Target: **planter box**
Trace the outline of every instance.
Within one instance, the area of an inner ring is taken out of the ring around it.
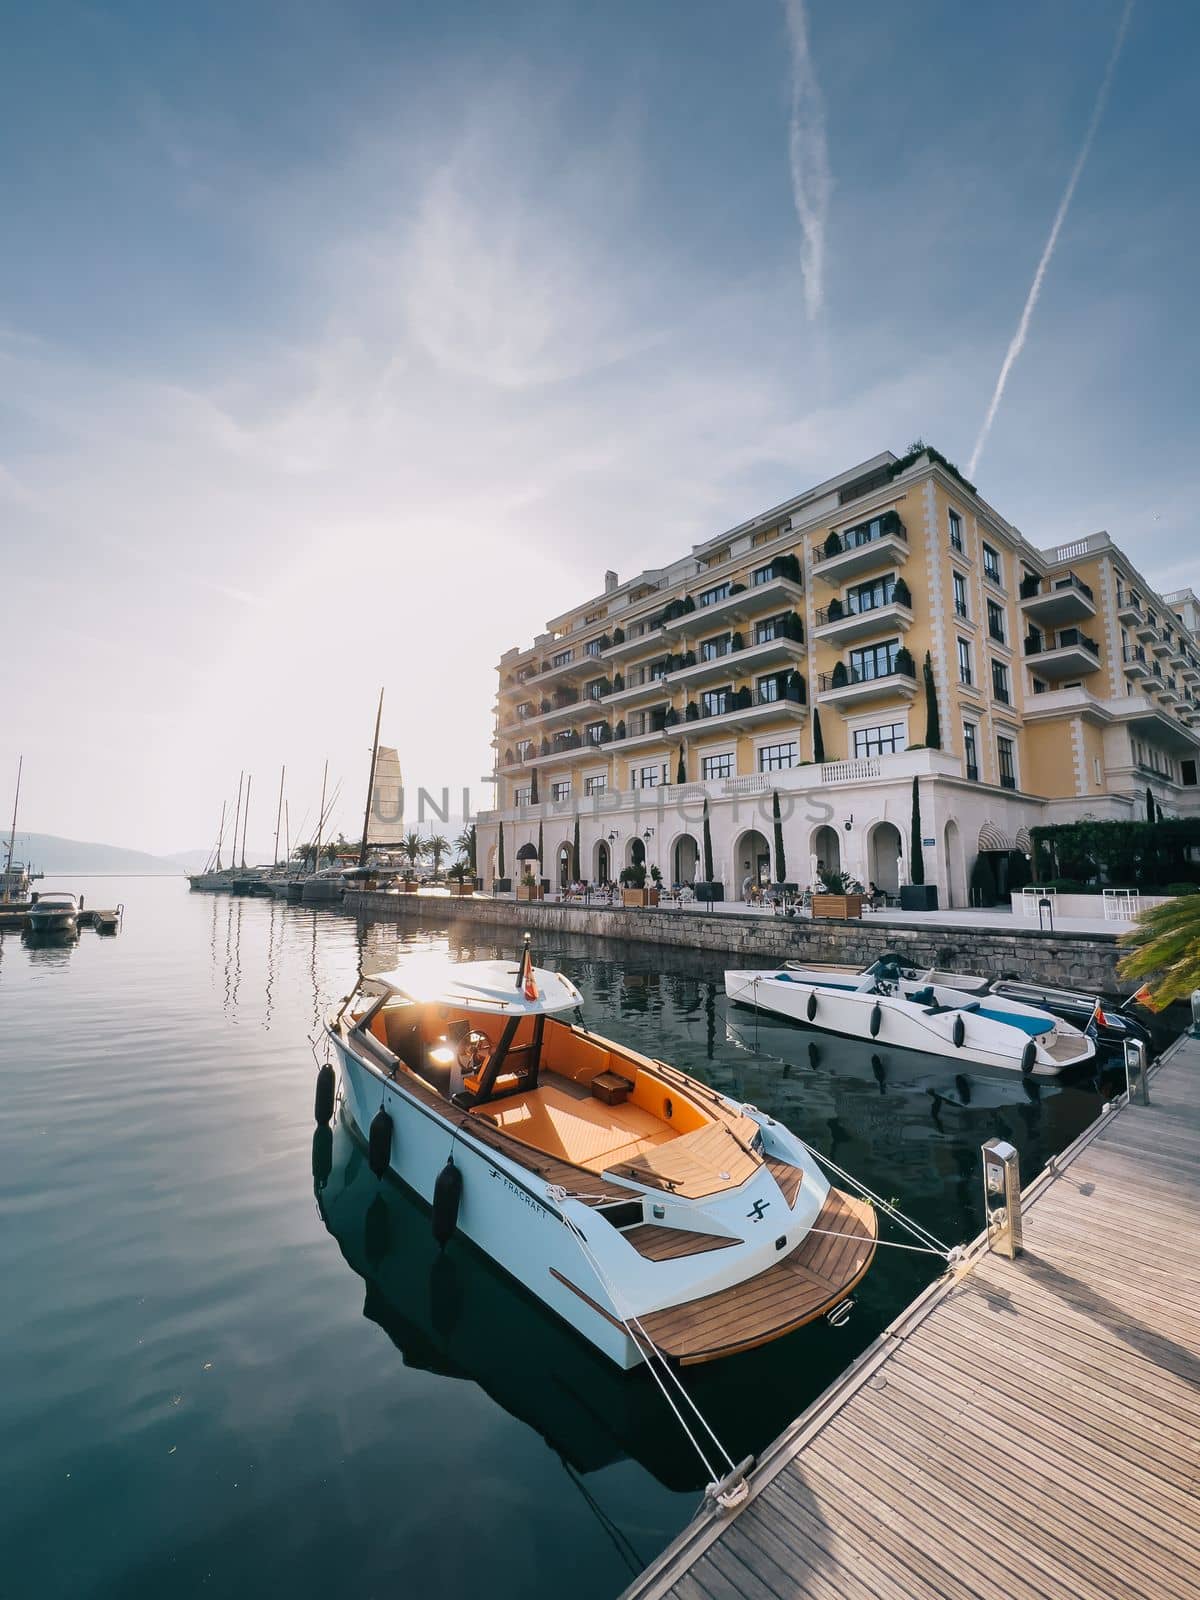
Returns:
[[[659,902],[659,892],[657,888],[622,888],[622,905],[628,907],[636,907],[657,906]]]
[[[724,890],[722,881],[702,881],[694,882],[693,889],[695,897],[698,902],[724,902]]]
[[[473,880],[468,880],[461,883],[451,880],[448,886],[451,896],[470,896],[474,891],[474,885]]]
[[[540,901],[545,897],[541,886],[536,884],[532,886],[518,885],[516,896],[519,901],[533,902]]]
[[[938,910],[938,890],[936,885],[924,884],[904,884],[900,890],[900,902],[902,910],[933,911]]]
[[[399,886],[402,893],[417,893],[420,886],[418,882],[414,880],[402,880]]]
[[[825,917],[847,919],[860,919],[862,915],[863,896],[855,894],[848,895],[814,894],[812,901],[812,917]]]

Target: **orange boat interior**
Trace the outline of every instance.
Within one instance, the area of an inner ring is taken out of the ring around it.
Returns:
[[[578,1026],[542,1014],[508,1017],[392,998],[367,1022],[370,1031],[406,1068],[457,1105],[528,1148],[593,1173],[611,1172],[694,1199],[745,1181],[762,1160],[750,1147],[758,1126],[713,1100],[702,1100],[669,1070]]]

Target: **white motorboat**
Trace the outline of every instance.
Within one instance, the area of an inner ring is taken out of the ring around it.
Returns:
[[[835,1034],[877,1041],[880,1046],[910,1049],[956,1061],[1009,1069],[1040,1076],[1053,1076],[1091,1061],[1095,1055],[1094,1038],[1045,1011],[990,994],[968,995],[962,990],[919,979],[882,975],[878,964],[862,973],[794,965],[754,970],[727,970],[724,984],[730,1000]]]
[[[32,903],[26,913],[26,927],[29,932],[37,934],[69,934],[77,932],[80,907],[74,894],[54,892],[47,894],[34,894]]]
[[[373,1169],[394,1172],[432,1206],[435,1235],[463,1234],[620,1367],[631,1368],[654,1350],[680,1365],[707,1361],[766,1343],[832,1310],[847,1298],[872,1261],[878,1225],[872,1205],[831,1186],[809,1148],[782,1125],[749,1105],[740,1105],[672,1067],[591,1032],[582,1024],[580,993],[562,973],[534,968],[527,948],[523,960],[451,964],[442,957],[415,957],[398,970],[366,979],[327,1018],[326,1029],[340,1066],[344,1113],[367,1144]],[[327,1063],[318,1079],[317,1116],[325,1122],[333,1110],[333,1068]]]
[[[341,866],[333,866],[307,875],[303,880],[300,900],[305,904],[341,901],[345,893],[346,883]]]

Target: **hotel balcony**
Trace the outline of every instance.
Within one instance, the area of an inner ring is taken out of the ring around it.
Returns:
[[[863,638],[878,632],[906,631],[913,623],[913,612],[910,605],[894,599],[886,604],[858,610],[846,610],[836,603],[825,609],[818,609],[812,637],[814,642],[825,640],[838,644]]]
[[[1179,669],[1179,676],[1186,681],[1195,684],[1200,682],[1200,667],[1189,658],[1184,666]]]
[[[833,672],[820,674],[818,685],[818,696],[823,702],[840,705],[866,703],[873,700],[901,698],[912,699],[917,691],[915,668],[908,665],[878,676],[862,676],[840,662]]]
[[[668,676],[668,686],[691,689],[706,683],[749,675],[798,660],[805,655],[803,640],[778,637],[758,644],[750,644],[672,671]]]
[[[607,715],[611,708],[618,707],[623,709],[652,700],[662,700],[667,696],[668,690],[664,676],[649,678],[639,683],[626,685],[618,673],[613,680],[614,687],[611,692],[597,703]],[[622,686],[616,687],[619,679]]]
[[[1092,589],[1072,572],[1048,581],[1048,586],[1030,594],[1022,594],[1019,604],[1028,621],[1041,628],[1049,629],[1090,619],[1096,615],[1096,606]]]
[[[840,586],[847,578],[866,571],[905,562],[908,557],[907,534],[898,514],[893,510],[860,525],[830,535],[824,547],[814,553],[814,575],[834,586]]]
[[[1150,641],[1150,647],[1153,653],[1164,660],[1172,655],[1174,648],[1167,637],[1156,633]]]
[[[1059,630],[1057,642],[1032,640],[1028,636],[1024,643],[1026,665],[1041,677],[1050,680],[1078,677],[1097,671],[1100,665],[1100,652],[1097,642],[1074,627]]]
[[[1122,654],[1124,674],[1131,679],[1138,679],[1146,677],[1149,672],[1149,668],[1144,647],[1140,645],[1136,646],[1125,645]]]
[[[1144,613],[1134,625],[1134,630],[1139,640],[1148,645],[1158,639],[1158,628],[1156,622],[1153,621]]]
[[[1125,591],[1119,594],[1116,608],[1118,619],[1123,623],[1135,627],[1144,621],[1144,613],[1138,601]]]
[[[647,627],[644,632],[626,634],[620,627],[614,628],[612,644],[602,652],[603,662],[616,662],[638,656],[654,650],[656,646],[665,647],[665,636],[661,627],[656,624],[652,627]]]
[[[527,678],[520,687],[528,690],[559,681],[570,681],[599,676],[603,671],[603,663],[600,654],[576,648],[559,652],[569,659],[554,664],[552,656],[545,659],[539,672]]]
[[[669,618],[664,616],[660,633],[672,637],[686,636],[697,638],[709,630],[716,630],[722,626],[791,609],[803,600],[803,585],[789,577],[777,576],[764,582],[739,589],[707,605],[694,607]]]
[[[1160,682],[1155,681],[1155,687],[1160,699],[1168,705],[1180,705],[1185,698],[1173,678],[1165,678]]]

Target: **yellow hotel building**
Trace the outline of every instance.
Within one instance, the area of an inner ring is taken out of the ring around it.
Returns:
[[[779,795],[789,881],[815,883],[818,866],[839,867],[893,894],[909,877],[913,776],[919,779],[923,867],[943,906],[965,906],[976,853],[1024,845],[1029,827],[1081,817],[1145,819],[1148,791],[1166,816],[1200,807],[1200,604],[1190,590],[1159,596],[1104,532],[1052,549],[1035,548],[934,451],[903,458],[885,452],[625,583],[609,572],[603,590],[547,624],[547,633],[501,657],[495,713],[496,809],[479,815],[480,863],[491,881],[502,820],[507,876],[517,877],[518,849],[545,838],[544,877],[565,880],[578,818],[581,877],[604,882],[635,860],[658,866],[667,884],[696,879],[707,800],[714,872],[731,900],[770,875],[773,797]]]

